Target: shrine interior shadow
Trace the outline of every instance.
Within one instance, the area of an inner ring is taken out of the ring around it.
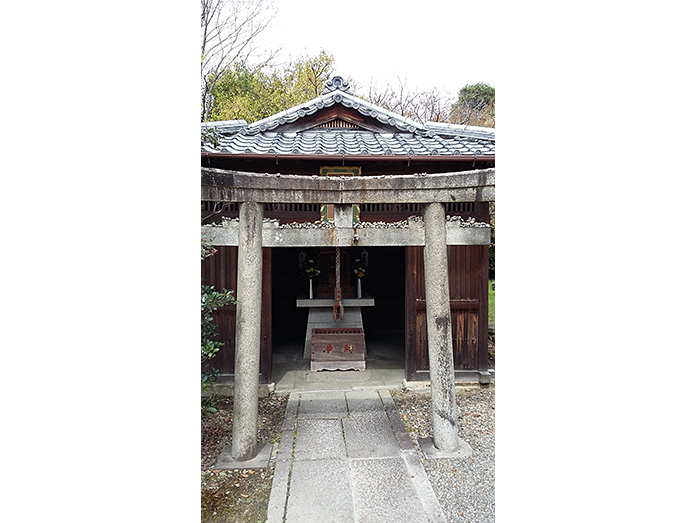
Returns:
[[[298,297],[307,297],[307,280],[302,273],[299,263],[300,256],[317,256],[318,252],[294,248],[276,248],[272,254],[272,363],[272,379],[278,391],[349,388],[353,386],[362,387],[400,387],[405,375],[405,249],[401,247],[379,247],[366,249],[369,261],[363,281],[363,295],[372,297],[375,301],[375,306],[362,308],[366,350],[366,371],[326,371],[310,372],[310,360],[303,357],[308,315],[308,309],[295,306]],[[350,257],[358,257],[362,251],[351,249]]]

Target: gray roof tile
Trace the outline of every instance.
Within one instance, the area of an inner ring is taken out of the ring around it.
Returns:
[[[310,154],[383,155],[405,155],[409,156],[428,155],[465,155],[477,153],[488,155],[495,155],[495,142],[480,140],[475,141],[463,139],[459,137],[446,137],[440,136],[426,137],[408,133],[386,134],[363,130],[340,131],[332,130],[325,132],[276,133],[271,132],[259,133],[251,136],[238,133],[222,136],[217,147],[206,145],[201,149],[206,152],[216,152],[238,154],[264,154],[273,149],[273,154]]]
[[[416,156],[423,155],[469,155],[474,154],[495,155],[495,129],[431,122],[423,124],[389,111],[356,97],[345,90],[346,85],[340,77],[336,77],[326,84],[324,95],[251,124],[243,120],[201,123],[202,130],[214,128],[219,132],[218,145],[205,144],[201,151],[210,153],[300,155],[306,154],[333,155],[362,155],[371,156],[394,155]],[[316,129],[288,132],[276,132],[275,129],[281,125],[294,122],[319,110],[336,104],[342,104],[395,129],[395,133],[378,133],[363,129]]]

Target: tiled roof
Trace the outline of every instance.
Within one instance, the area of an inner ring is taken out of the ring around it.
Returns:
[[[384,109],[350,94],[346,82],[335,76],[327,85],[322,95],[310,101],[250,124],[243,120],[202,123],[202,129],[215,128],[219,133],[217,145],[207,144],[202,147],[202,152],[237,154],[385,156],[472,155],[495,155],[495,129],[430,122],[423,124]],[[389,127],[391,132],[376,132],[364,129],[307,129],[294,132],[274,131],[279,127],[299,120],[336,104],[358,111],[362,115]]]
[[[366,156],[382,155],[389,156],[401,155],[410,156],[437,155],[494,155],[495,151],[494,142],[490,140],[473,139],[462,136],[421,136],[410,133],[379,133],[363,130],[328,130],[323,130],[286,133],[266,132],[251,135],[238,133],[220,138],[218,147],[205,146],[202,150],[206,152],[217,152],[237,154],[316,155],[331,155]]]

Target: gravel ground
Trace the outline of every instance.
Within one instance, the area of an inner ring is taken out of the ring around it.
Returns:
[[[493,522],[495,513],[495,398],[494,385],[479,390],[458,392],[456,396],[458,408],[459,434],[473,449],[473,457],[466,459],[447,459],[427,460],[419,450],[421,461],[444,511],[450,522],[471,522],[476,523]],[[394,401],[416,448],[419,449],[417,437],[430,437],[431,424],[430,405],[430,394],[400,391],[391,391]]]

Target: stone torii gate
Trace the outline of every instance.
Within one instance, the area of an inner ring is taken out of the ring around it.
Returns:
[[[392,175],[369,177],[327,177],[253,173],[201,168],[202,200],[240,203],[239,222],[220,227],[205,226],[203,230],[214,245],[238,245],[237,300],[233,429],[230,456],[235,462],[251,461],[258,455],[257,436],[262,290],[262,247],[424,245],[426,305],[433,433],[433,444],[439,450],[447,453],[458,452],[457,418],[447,258],[447,245],[489,245],[491,230],[487,227],[464,227],[446,222],[444,202],[494,202],[495,169],[489,169],[437,174]],[[263,223],[263,203],[311,203],[335,205],[335,226],[318,229],[295,229],[279,227],[277,223]],[[407,229],[382,229],[356,228],[352,223],[352,205],[374,203],[422,203],[423,222],[416,222]]]

